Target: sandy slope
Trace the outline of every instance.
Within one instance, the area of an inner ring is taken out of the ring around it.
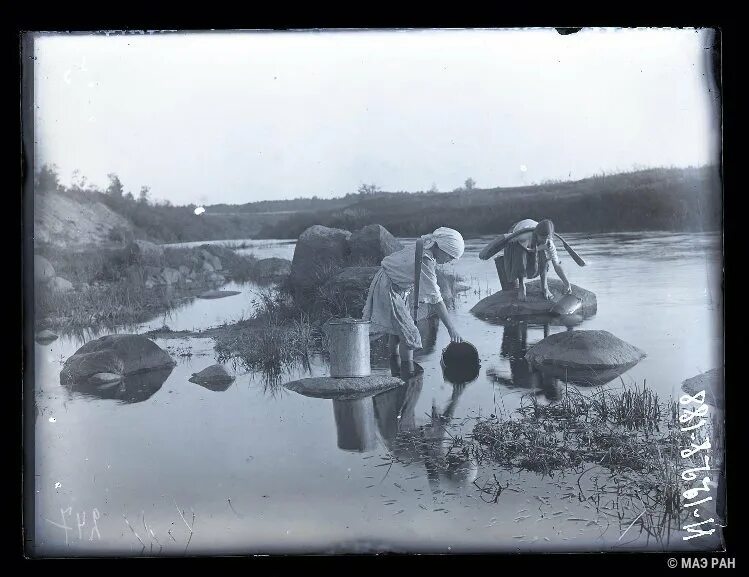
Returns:
[[[132,232],[133,226],[127,219],[116,213],[100,202],[82,202],[59,194],[51,193],[36,196],[34,210],[34,226],[35,242],[49,243],[64,247],[91,244],[102,244],[107,242],[110,231],[116,227]]]

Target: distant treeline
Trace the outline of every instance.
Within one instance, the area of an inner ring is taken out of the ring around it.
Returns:
[[[353,230],[372,223],[382,224],[396,236],[413,236],[426,233],[440,226],[447,226],[460,230],[466,237],[506,231],[515,222],[524,218],[551,218],[559,231],[590,232],[656,230],[689,231],[719,230],[722,222],[722,199],[720,175],[716,166],[685,169],[663,168],[597,176],[574,182],[553,183],[511,188],[460,190],[449,193],[378,193],[357,198],[355,202],[340,210],[307,212],[288,215],[275,224],[265,224],[259,234],[258,238],[295,238],[308,227],[314,224]]]
[[[55,192],[76,198],[83,202],[101,202],[133,223],[133,231],[121,231],[122,235],[132,234],[158,242],[168,242],[252,238],[295,238],[308,227],[316,224],[352,230],[374,223],[382,224],[396,236],[417,236],[441,226],[456,228],[468,237],[505,231],[515,222],[524,218],[552,218],[559,231],[584,232],[659,230],[688,231],[719,230],[722,222],[722,200],[720,176],[717,167],[653,169],[597,176],[574,182],[549,183],[522,187],[485,189],[459,189],[449,193],[427,192],[383,192],[373,185],[361,187],[360,193],[333,199],[303,198],[281,201],[262,201],[238,205],[212,205],[201,215],[194,215],[195,205],[179,206],[151,201],[149,187],[142,187],[137,197],[126,191],[117,176],[110,173],[110,184],[105,191],[85,184],[85,178],[70,187],[61,186],[55,167],[44,166],[34,179],[37,195]]]
[[[309,211],[332,210],[345,207],[356,201],[359,195],[349,194],[344,197],[328,199],[321,199],[315,196],[308,198],[298,198],[287,200],[275,200],[259,201],[238,205],[217,204],[206,207],[206,213],[221,213],[223,214],[240,212],[245,213],[263,213],[286,212]]]

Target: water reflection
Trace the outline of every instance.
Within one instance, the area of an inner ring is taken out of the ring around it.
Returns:
[[[115,400],[122,404],[130,404],[142,402],[152,397],[161,387],[174,369],[169,367],[161,369],[125,376],[122,380],[112,383],[97,385],[87,382],[82,382],[65,385],[67,389],[87,397]]]
[[[377,444],[375,418],[372,396],[360,399],[352,400],[333,400],[334,415],[337,432],[337,443],[339,448],[346,451],[365,452],[374,450]]]
[[[433,405],[430,423],[418,426],[415,416],[415,409],[423,387],[423,371],[420,371],[406,379],[404,385],[376,395],[373,399],[375,417],[380,436],[394,457],[405,464],[422,463],[425,468],[430,486],[434,492],[444,488],[455,488],[468,486],[477,476],[477,464],[470,456],[466,447],[461,446],[448,431],[448,425],[453,417],[459,400],[467,385],[457,385],[453,387],[451,397],[444,410],[440,412],[435,402]],[[391,365],[393,376],[400,376],[402,370],[394,361]]]
[[[543,396],[550,402],[559,399],[561,387],[558,379],[542,371],[534,370],[525,358],[528,348],[528,323],[523,321],[507,322],[503,330],[500,352],[500,356],[509,360],[511,377],[504,376],[496,369],[491,368],[487,370],[487,376],[495,383],[511,388],[518,388],[527,389]],[[544,338],[549,337],[549,324],[544,324],[543,329]]]

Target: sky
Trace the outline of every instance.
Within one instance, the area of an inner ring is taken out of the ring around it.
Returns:
[[[657,166],[697,166],[719,161],[719,102],[709,80],[710,31],[687,29],[588,29],[562,36],[553,29],[465,30],[100,34],[38,34],[34,42],[35,163],[57,164],[63,182],[69,184],[75,171],[100,187],[107,186],[109,173],[115,173],[135,196],[143,185],[150,186],[152,197],[178,204],[238,204],[252,201],[317,196],[326,198],[345,195],[367,182],[389,191],[452,190],[471,178],[482,188],[584,178],[590,175]]]

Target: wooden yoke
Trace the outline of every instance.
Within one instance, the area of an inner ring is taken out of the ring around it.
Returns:
[[[422,265],[422,261],[424,249],[424,240],[420,238],[416,240],[415,255],[415,263],[414,268],[415,272],[414,293],[413,318],[415,324],[417,320],[419,298],[420,278]]]

